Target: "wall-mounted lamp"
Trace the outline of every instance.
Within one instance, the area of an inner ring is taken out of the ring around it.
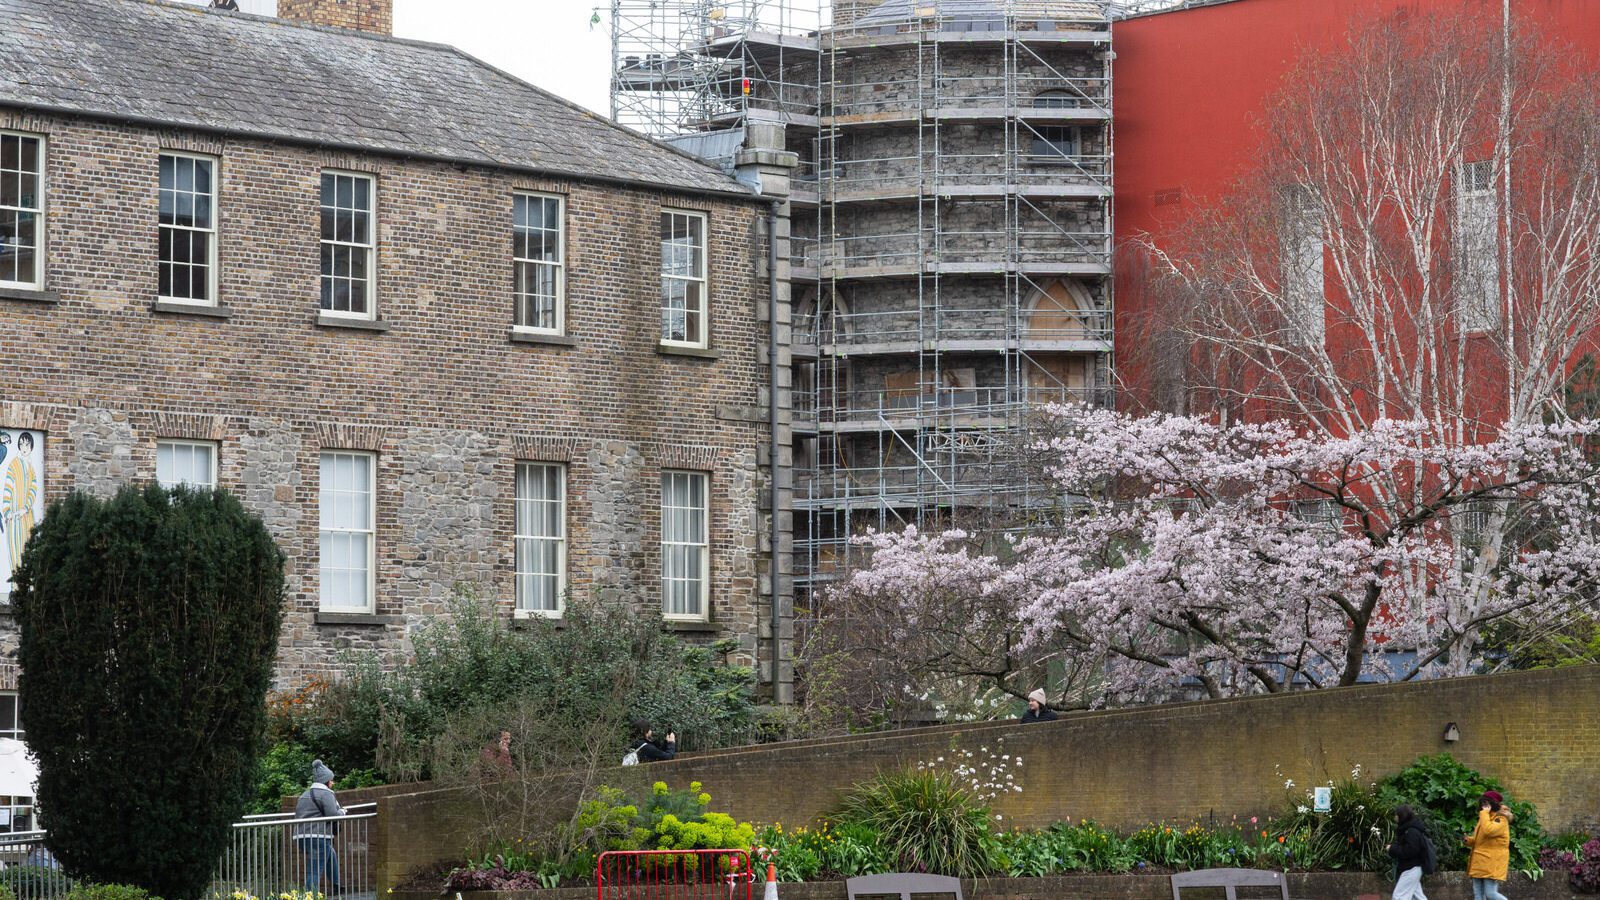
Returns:
[[[1460,741],[1460,732],[1455,722],[1448,722],[1444,730],[1443,740],[1451,743]]]

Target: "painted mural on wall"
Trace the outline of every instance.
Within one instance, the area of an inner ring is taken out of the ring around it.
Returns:
[[[12,575],[20,562],[23,549],[35,524],[43,515],[44,493],[44,432],[15,429],[0,429],[0,598],[9,598]]]

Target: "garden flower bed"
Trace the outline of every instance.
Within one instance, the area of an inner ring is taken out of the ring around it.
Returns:
[[[963,881],[964,900],[1172,900],[1168,874],[1101,874],[1027,878],[988,878]],[[1371,873],[1316,872],[1290,874],[1290,896],[1296,900],[1378,900],[1389,897],[1393,884]],[[1505,893],[1516,900],[1592,900],[1593,896],[1573,893],[1563,878],[1547,877],[1534,882],[1514,873],[1505,886]],[[542,890],[493,892],[460,892],[460,900],[595,900],[594,886]],[[779,884],[779,900],[846,900],[844,880]],[[1472,889],[1463,872],[1450,872],[1428,877],[1424,885],[1430,900],[1472,900]],[[439,891],[396,890],[384,900],[441,900]],[[1221,895],[1220,890],[1209,893],[1194,891],[1195,900]],[[761,898],[762,885],[754,885],[753,900]],[[443,895],[456,900],[455,892]]]
[[[1296,897],[1352,897],[1389,894],[1392,863],[1386,851],[1394,836],[1394,808],[1402,802],[1415,807],[1437,845],[1441,872],[1429,879],[1429,897],[1453,897],[1467,859],[1461,838],[1476,822],[1476,800],[1483,790],[1504,788],[1444,754],[1425,757],[1382,781],[1363,781],[1359,765],[1341,782],[1331,784],[1331,809],[1313,811],[1311,793],[1286,779],[1284,811],[1274,816],[1151,823],[1127,832],[1069,819],[1041,829],[1012,828],[987,805],[1001,793],[1020,790],[1021,760],[980,748],[875,777],[848,790],[827,820],[787,828],[779,822],[758,829],[711,810],[712,797],[698,782],[676,791],[659,781],[637,802],[618,789],[602,787],[579,807],[570,825],[549,835],[505,839],[449,872],[419,873],[397,893],[423,896],[540,890],[544,899],[577,885],[592,892],[596,858],[605,851],[747,849],[757,873],[771,864],[793,900],[828,900],[840,892],[841,878],[888,872],[930,872],[974,879],[990,895],[1011,899],[1170,896],[1169,875],[1173,871],[1233,867],[1286,871],[1305,888]],[[1547,836],[1532,805],[1508,800],[1516,815],[1511,856],[1512,879],[1521,897],[1565,897],[1600,888],[1600,840],[1581,834]]]

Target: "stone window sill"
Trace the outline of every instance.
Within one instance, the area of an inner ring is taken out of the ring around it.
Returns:
[[[184,315],[202,317],[227,319],[233,315],[231,307],[219,305],[211,305],[191,304],[161,300],[156,300],[151,309],[158,313]]]
[[[662,355],[677,356],[716,360],[722,357],[720,351],[708,348],[683,346],[661,343],[657,345],[657,352]]]
[[[550,623],[557,631],[568,628],[564,618],[551,616],[520,615],[514,613],[511,622],[512,628],[525,630],[533,627],[535,623]]]
[[[315,323],[319,327],[385,332],[391,330],[391,325],[388,321],[379,319],[363,319],[350,317],[332,316],[319,313]]]
[[[341,612],[334,612],[318,610],[314,615],[314,623],[318,625],[367,626],[385,626],[393,624],[393,617],[363,613]]]
[[[706,621],[682,620],[664,619],[664,627],[668,630],[677,632],[694,633],[713,633],[722,631],[721,626],[714,622]]]
[[[509,334],[509,341],[513,343],[539,344],[571,347],[577,345],[576,338],[568,335],[512,330]]]
[[[58,303],[61,298],[56,291],[6,287],[0,287],[0,299],[51,304]]]

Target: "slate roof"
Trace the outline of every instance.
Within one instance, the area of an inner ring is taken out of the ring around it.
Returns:
[[[538,171],[551,174],[653,184],[686,191],[752,196],[750,190],[710,164],[626,129],[446,45],[407,40],[156,0],[0,0],[0,104],[172,126],[190,126],[250,136]]]

